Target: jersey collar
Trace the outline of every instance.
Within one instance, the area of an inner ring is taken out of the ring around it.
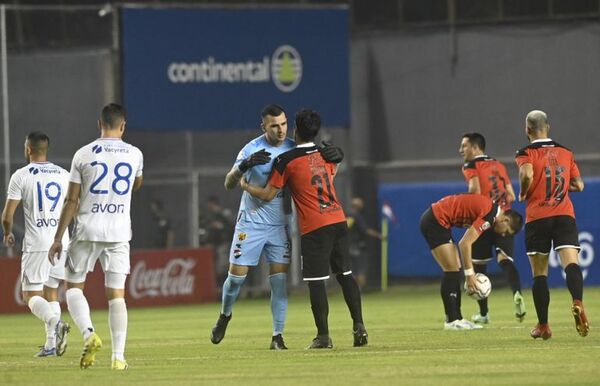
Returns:
[[[484,154],[476,156],[472,159],[484,158],[488,157],[487,154]]]
[[[304,147],[313,147],[317,146],[313,143],[315,142],[309,142],[307,143],[302,144],[296,146],[299,148]]]

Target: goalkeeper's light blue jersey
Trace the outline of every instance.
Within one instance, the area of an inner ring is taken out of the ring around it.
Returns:
[[[283,193],[279,192],[275,198],[271,201],[267,202],[251,196],[248,192],[244,191],[242,195],[240,206],[237,219],[243,221],[263,224],[276,225],[283,225],[287,224],[287,220],[284,214],[283,201]],[[238,155],[234,165],[238,166],[240,162],[259,150],[264,149],[271,154],[271,159],[269,163],[255,166],[249,169],[244,175],[247,181],[252,184],[263,187],[266,185],[272,168],[273,162],[277,156],[295,147],[295,142],[287,137],[279,147],[271,146],[263,134],[245,145]]]

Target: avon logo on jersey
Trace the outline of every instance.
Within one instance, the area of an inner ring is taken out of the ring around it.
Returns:
[[[92,207],[92,213],[106,213],[113,214],[117,213],[119,214],[124,213],[125,209],[125,208],[124,204],[114,204],[110,203],[104,204],[98,203],[94,203]]]
[[[40,228],[45,227],[56,227],[58,224],[58,220],[53,218],[49,218],[51,219],[38,219],[36,222],[36,227]]]
[[[92,151],[97,154],[101,152],[102,152],[102,146],[98,145],[94,145],[92,148]]]

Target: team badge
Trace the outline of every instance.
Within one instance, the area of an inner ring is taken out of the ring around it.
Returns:
[[[239,258],[242,254],[242,253],[240,249],[235,249],[233,253],[235,259]]]
[[[488,222],[486,222],[482,224],[479,229],[483,232],[484,231],[490,228],[491,224]]]
[[[239,233],[238,238],[239,241],[242,241],[246,239],[247,235],[248,234],[241,232],[243,233]]]

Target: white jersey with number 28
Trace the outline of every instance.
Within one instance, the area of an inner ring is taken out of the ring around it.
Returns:
[[[143,166],[143,155],[139,149],[119,139],[111,138],[101,138],[81,148],[75,154],[71,165],[70,182],[81,185],[79,208],[73,235],[74,240],[98,241],[103,242],[122,242],[131,240],[131,225],[130,212],[131,196],[135,178],[142,176]]]
[[[33,162],[17,170],[11,177],[6,198],[13,200],[20,200],[23,206],[25,225],[25,232],[22,248],[23,252],[41,252],[48,251],[53,241],[68,186],[69,175],[66,170],[50,162]],[[69,240],[68,232],[65,232],[62,242],[66,245]]]

